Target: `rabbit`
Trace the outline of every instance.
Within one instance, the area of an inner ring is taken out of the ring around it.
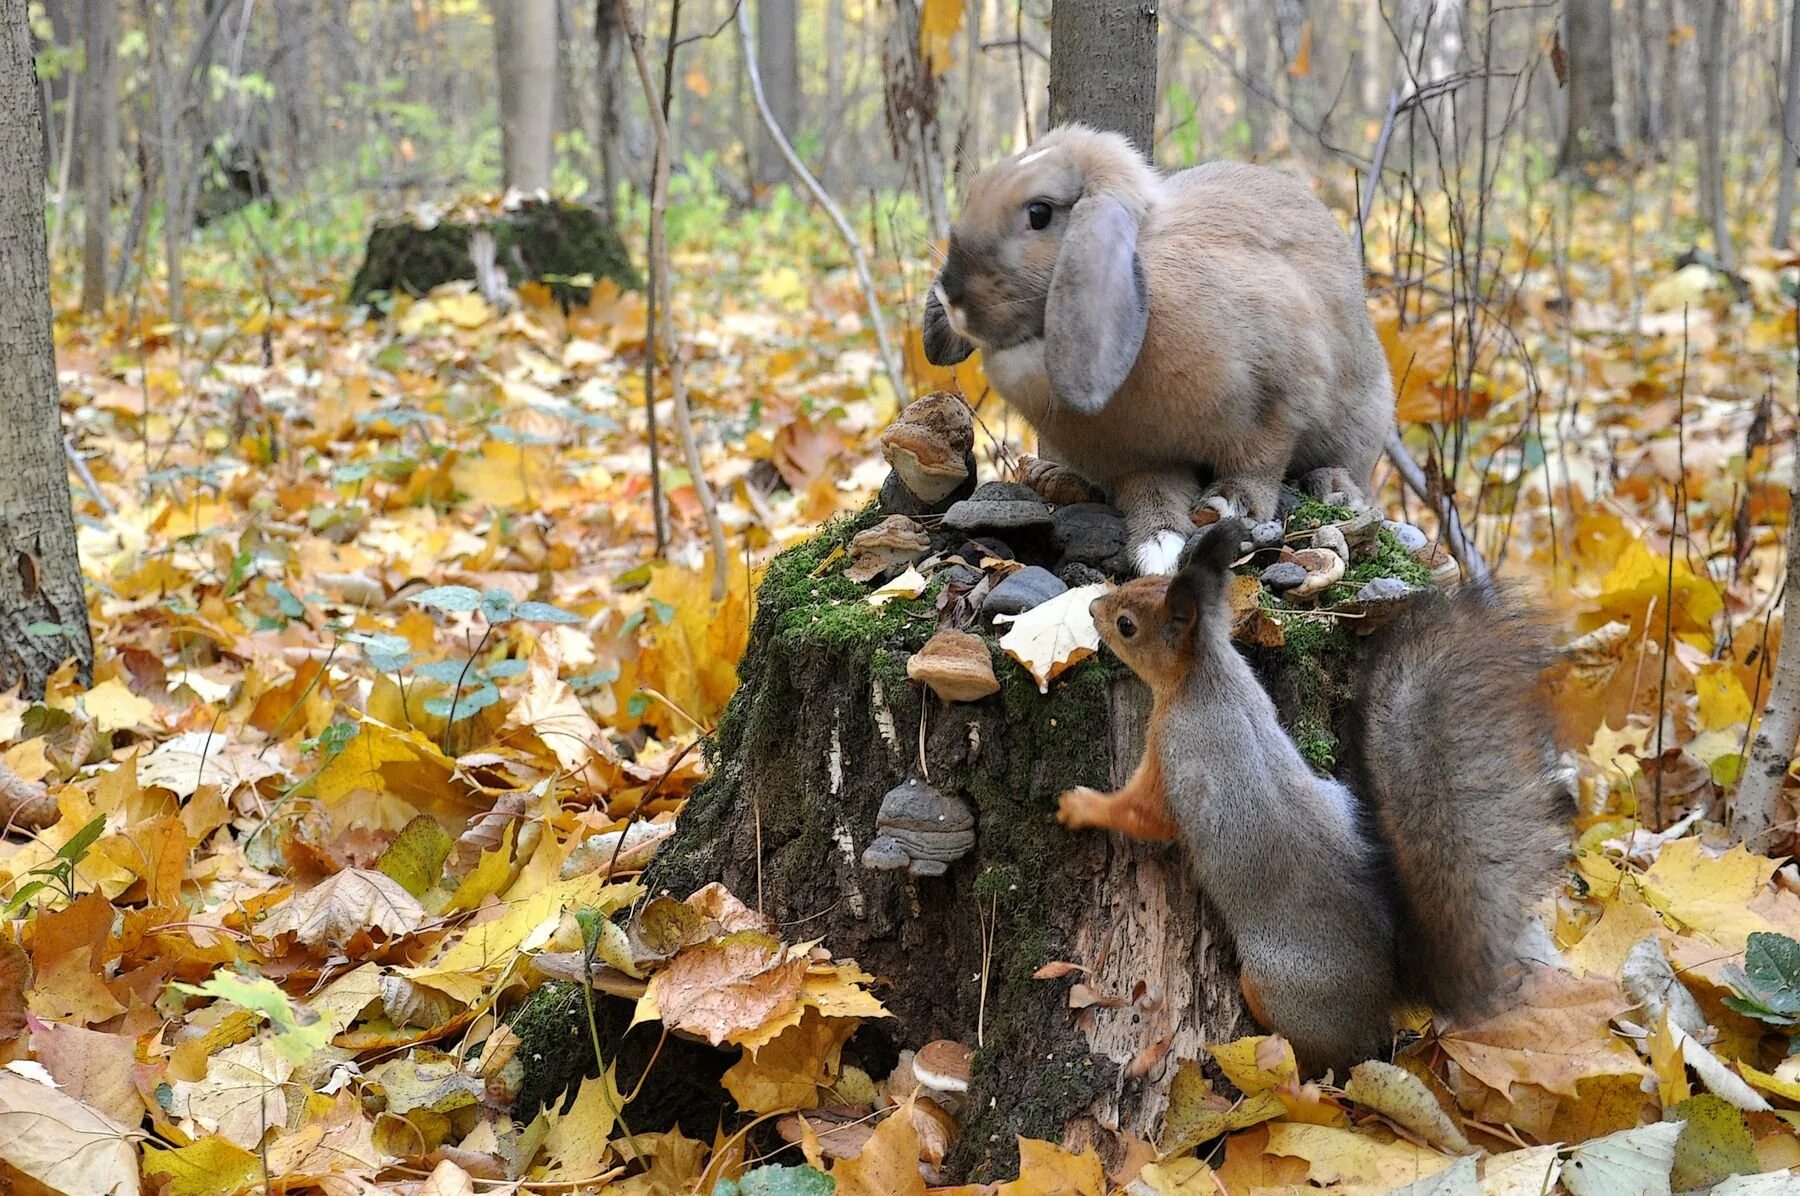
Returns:
[[[1274,518],[1283,480],[1293,479],[1307,492],[1360,507],[1395,418],[1393,380],[1367,310],[1358,255],[1331,214],[1301,183],[1272,169],[1230,162],[1209,163],[1163,176],[1123,136],[1069,124],[1051,131],[1031,149],[985,168],[973,179],[924,309],[925,356],[936,365],[954,365],[980,347],[988,380],[1037,430],[1042,458],[1024,479],[1040,488],[1064,467],[1111,493],[1126,516],[1132,559],[1141,573],[1172,573],[1199,505],[1259,522]]]

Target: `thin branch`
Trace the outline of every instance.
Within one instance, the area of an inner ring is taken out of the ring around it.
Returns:
[[[1435,495],[1424,472],[1407,449],[1397,429],[1390,434],[1386,451],[1404,486],[1435,511],[1439,519],[1441,536],[1446,548],[1461,565],[1468,580],[1479,582],[1490,577],[1490,571],[1480,552],[1464,530],[1453,491],[1441,487]],[[1392,95],[1369,169],[1367,190],[1359,212],[1358,229],[1359,249],[1385,158],[1400,105],[1397,90]]]
[[[840,209],[816,178],[799,158],[768,105],[754,49],[748,9],[740,4],[737,13],[739,39],[746,74],[759,115],[772,142],[778,149],[790,170],[830,218],[850,254],[863,293],[869,319],[875,333],[882,362],[897,401],[903,404],[909,398],[901,368],[890,341],[878,294],[864,253],[857,236]]]
[[[729,561],[724,533],[711,487],[706,479],[686,395],[682,359],[675,335],[672,302],[659,327],[649,329],[652,339],[660,332],[663,354],[667,360],[675,422],[712,547],[714,573],[712,597],[716,603],[726,596]],[[656,148],[651,201],[652,286],[666,299],[671,293],[665,217],[671,153],[669,130],[645,53],[643,36],[637,27],[628,0],[618,0],[620,15],[651,116]],[[646,352],[654,358],[657,346],[647,337]]]

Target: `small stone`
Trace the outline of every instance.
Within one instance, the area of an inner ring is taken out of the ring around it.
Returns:
[[[947,499],[973,475],[973,424],[969,407],[957,394],[939,390],[910,403],[880,436],[883,453],[907,490],[914,496],[932,505]]]
[[[908,679],[929,687],[939,697],[947,702],[974,702],[998,692],[1000,687],[994,672],[989,651],[984,641],[966,632],[947,629],[936,632],[907,662]]]
[[[1280,548],[1284,545],[1285,531],[1283,523],[1276,519],[1253,525],[1250,534],[1253,548],[1259,551]]]
[[[1384,522],[1378,511],[1372,507],[1361,507],[1350,518],[1337,524],[1338,529],[1351,549],[1358,549],[1374,543]]]
[[[1393,577],[1379,577],[1371,580],[1359,589],[1354,597],[1354,601],[1361,603],[1386,603],[1406,599],[1419,592],[1419,588],[1401,578]]]
[[[969,498],[955,503],[943,514],[942,527],[961,532],[1031,532],[1048,528],[1052,523],[1050,507],[1034,495],[1028,498],[995,498],[983,496],[984,486]],[[1007,483],[989,483],[988,485],[1012,485]]]
[[[1342,531],[1336,525],[1326,524],[1321,526],[1315,531],[1312,543],[1314,548],[1332,552],[1345,561],[1350,556],[1348,543]]]
[[[1426,547],[1429,541],[1425,532],[1412,524],[1388,519],[1383,525],[1405,551],[1414,553]]]
[[[952,564],[938,571],[935,575],[943,577],[949,586],[970,589],[981,583],[985,575],[979,570],[970,566],[961,564]]]
[[[1319,548],[1308,548],[1295,553],[1295,562],[1305,569],[1306,575],[1302,584],[1289,592],[1291,598],[1302,598],[1316,596],[1341,580],[1346,568],[1346,559],[1336,553]]]
[[[1307,576],[1306,568],[1299,563],[1283,561],[1269,566],[1261,572],[1260,579],[1263,585],[1273,591],[1280,592],[1291,590],[1305,583]]]
[[[1056,575],[1068,588],[1073,589],[1086,585],[1105,583],[1108,578],[1108,574],[1095,567],[1077,562],[1069,562],[1056,569]]]
[[[1102,504],[1084,502],[1058,507],[1053,515],[1051,535],[1053,545],[1063,563],[1076,563],[1096,567],[1123,551],[1127,543],[1127,529],[1122,515],[1112,507]]]
[[[974,500],[985,501],[1016,501],[1041,502],[1040,496],[1028,486],[1019,483],[1000,480],[994,480],[982,484],[976,488],[970,497]]]
[[[1069,589],[1064,582],[1048,570],[1038,566],[1029,566],[1011,574],[995,586],[983,603],[982,614],[990,617],[997,614],[1019,614],[1037,607]]]
[[[851,580],[865,585],[883,574],[897,570],[916,561],[928,548],[929,540],[923,528],[911,518],[903,515],[890,515],[874,525],[856,534],[851,541],[848,551],[853,563],[844,574]]]

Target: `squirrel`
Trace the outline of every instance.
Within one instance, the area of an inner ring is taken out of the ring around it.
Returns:
[[[1174,577],[1141,577],[1096,599],[1090,607],[1104,641],[1150,688],[1153,702],[1143,760],[1124,787],[1111,795],[1080,787],[1061,795],[1057,817],[1067,827],[1113,829],[1138,838],[1181,841],[1200,884],[1235,939],[1246,1006],[1260,1025],[1289,1039],[1305,1075],[1336,1072],[1385,1050],[1394,1011],[1422,1003],[1452,1021],[1481,1014],[1503,993],[1534,903],[1549,890],[1567,849],[1563,827],[1575,811],[1547,706],[1536,690],[1548,657],[1547,638],[1528,609],[1486,582],[1419,598],[1369,638],[1351,714],[1355,788],[1315,773],[1278,721],[1276,706],[1232,641],[1226,582],[1248,532],[1243,521],[1227,518],[1191,538]]]

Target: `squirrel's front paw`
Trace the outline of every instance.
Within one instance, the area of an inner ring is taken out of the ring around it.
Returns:
[[[1059,823],[1071,829],[1079,829],[1108,826],[1105,808],[1110,804],[1110,796],[1083,785],[1066,791],[1059,797],[1056,816]]]

